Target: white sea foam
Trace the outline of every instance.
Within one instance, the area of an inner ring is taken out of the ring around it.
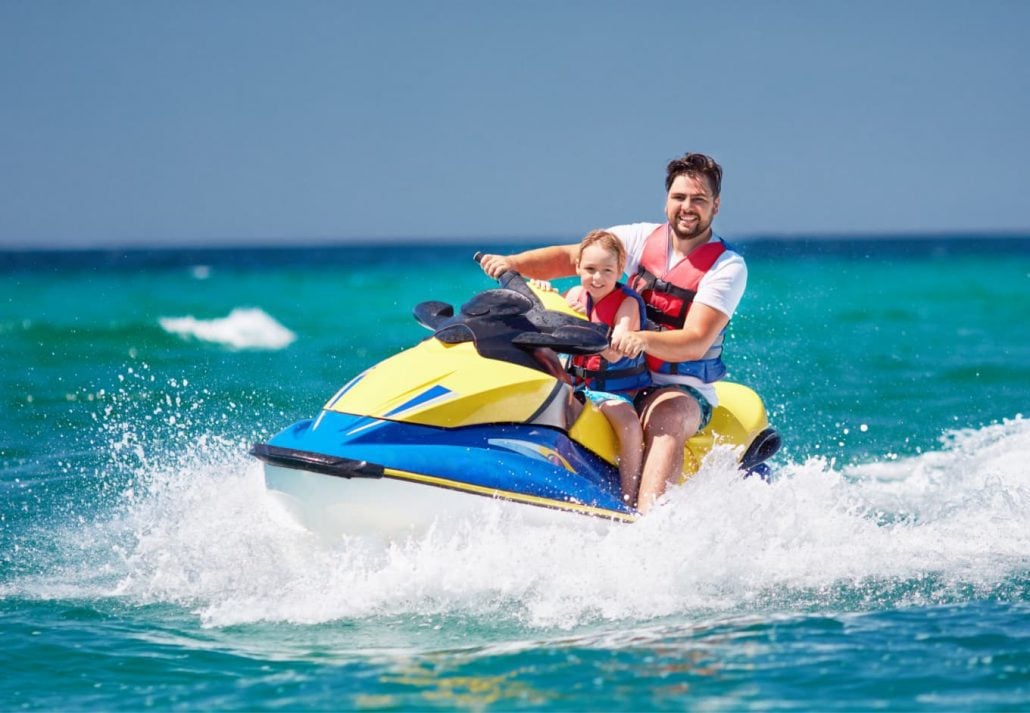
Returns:
[[[234,349],[282,349],[295,341],[296,335],[259,308],[236,308],[226,317],[207,320],[200,320],[192,316],[180,317],[161,317],[159,323],[165,331],[181,336],[224,345]]]
[[[78,576],[63,567],[57,576],[34,581],[33,587],[61,594],[121,598],[140,603],[172,603],[192,609],[207,625],[220,626],[261,621],[316,623],[393,615],[481,617],[532,626],[566,628],[593,621],[643,621],[708,612],[790,611],[802,606],[840,608],[947,601],[1000,592],[1014,579],[1025,582],[1030,560],[1030,422],[1019,417],[984,429],[948,433],[938,451],[838,470],[819,459],[781,467],[773,483],[740,478],[730,451],[716,451],[693,480],[670,493],[664,505],[636,524],[594,528],[531,526],[507,515],[487,499],[479,517],[441,523],[428,533],[390,544],[362,537],[327,542],[296,526],[265,491],[259,465],[244,454],[245,445],[214,437],[198,439],[189,452],[138,457],[139,469],[117,515],[61,535],[65,547],[78,547],[71,560],[81,564]]]

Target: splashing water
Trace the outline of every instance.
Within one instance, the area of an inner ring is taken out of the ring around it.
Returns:
[[[770,611],[954,602],[970,596],[1004,596],[1027,569],[1030,549],[1030,478],[1022,466],[1030,456],[1030,422],[1018,418],[985,428],[947,433],[939,451],[836,470],[819,458],[781,466],[772,482],[740,478],[732,451],[716,448],[696,477],[668,494],[664,505],[636,524],[596,528],[576,516],[567,527],[531,525],[486,499],[478,516],[439,522],[429,531],[387,544],[373,537],[326,541],[298,527],[265,491],[260,465],[245,455],[248,441],[213,433],[192,437],[182,418],[164,421],[173,435],[153,451],[130,425],[108,425],[115,460],[126,481],[116,506],[92,522],[71,524],[57,537],[65,551],[59,573],[24,579],[15,588],[46,596],[115,597],[141,604],[172,604],[190,609],[209,627],[264,622],[317,623],[398,615],[470,617],[538,628],[568,629],[593,623],[688,618],[719,612],[741,614]]]

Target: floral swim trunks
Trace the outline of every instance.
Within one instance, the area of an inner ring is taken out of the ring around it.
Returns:
[[[586,389],[582,389],[583,395],[598,407],[606,401],[622,401],[634,405],[633,396],[623,392],[611,392]]]

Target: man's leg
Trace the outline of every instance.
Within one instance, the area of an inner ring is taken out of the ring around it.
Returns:
[[[644,458],[638,502],[638,510],[644,514],[665,491],[667,485],[677,483],[682,475],[685,441],[696,433],[701,419],[701,411],[698,402],[689,395],[674,387],[659,390],[649,395],[641,404],[641,416],[644,432]]]

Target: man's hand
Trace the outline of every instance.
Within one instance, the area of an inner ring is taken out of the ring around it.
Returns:
[[[482,256],[479,263],[484,272],[492,278],[496,279],[500,277],[504,272],[515,269],[509,257],[499,255],[487,254]]]

